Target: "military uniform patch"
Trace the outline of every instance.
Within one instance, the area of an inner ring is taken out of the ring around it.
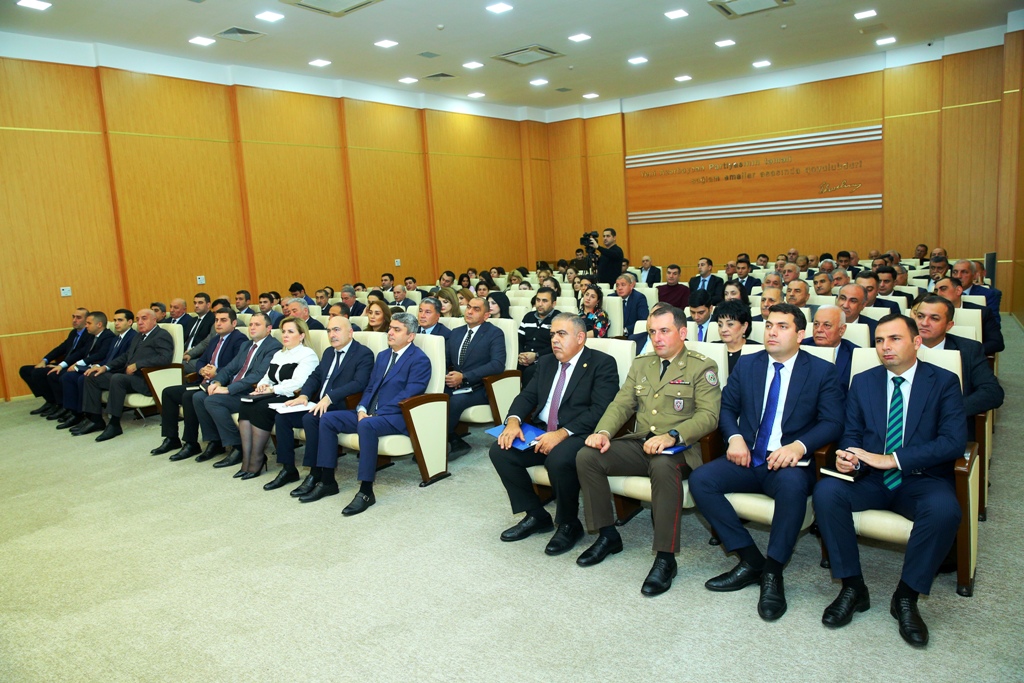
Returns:
[[[719,382],[716,373],[712,370],[708,369],[705,374],[705,378],[708,383],[713,386],[717,386]]]
[[[684,399],[674,399],[674,408],[677,412],[681,412],[684,407]]]

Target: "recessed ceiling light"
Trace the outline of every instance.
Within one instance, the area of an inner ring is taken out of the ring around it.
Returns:
[[[876,40],[876,44],[880,46],[885,45],[892,44],[896,42],[896,38],[891,36]]]
[[[309,62],[309,65],[317,67],[324,67],[331,64],[331,62],[327,60],[321,59],[317,59]]]
[[[677,82],[683,82],[688,81],[692,79],[692,77],[688,75],[681,75],[674,78]]]
[[[756,68],[762,68],[770,66],[771,62],[767,60],[759,60],[761,61],[754,62],[753,65]]]
[[[648,62],[647,58],[640,56],[628,59],[629,63],[636,65],[642,64]]]
[[[688,12],[682,9],[678,9],[663,13],[667,18],[671,19],[675,19],[682,18],[688,16]]]
[[[485,96],[485,93],[479,92],[468,93],[468,97],[475,98],[480,98]]]
[[[284,18],[285,15],[270,11],[265,11],[261,13],[256,15],[255,14],[255,18],[269,22],[275,22],[279,20]]]
[[[542,78],[538,78],[530,81],[530,84],[536,86],[540,86],[548,84],[548,81]]]
[[[469,69],[474,69],[481,68],[484,64],[474,61],[469,61],[471,62],[464,63],[462,67]]]
[[[375,42],[374,45],[383,48],[389,48],[398,45],[398,43],[391,40],[387,39]]]
[[[411,77],[406,77],[399,79],[399,82],[406,84],[410,84],[418,82],[418,79]]]
[[[506,12],[512,10],[513,6],[510,5],[503,2],[500,2],[486,7],[487,10],[493,13],[498,14]]]
[[[588,99],[593,99],[598,97],[600,96],[596,93],[588,93],[583,95],[583,98]]]
[[[20,6],[42,11],[51,7],[51,3],[45,2],[38,0],[20,0],[16,3]]]
[[[729,39],[725,39],[727,40],[716,41],[716,46],[721,47],[726,47],[736,45],[735,41]]]
[[[575,42],[580,42],[588,40],[592,37],[584,33],[580,33],[571,36],[570,35],[568,39]]]
[[[856,20],[860,20],[875,17],[877,14],[875,10],[868,10],[860,12],[854,14]]]
[[[189,40],[190,43],[202,46],[208,46],[213,44],[216,42],[214,39],[198,36]]]

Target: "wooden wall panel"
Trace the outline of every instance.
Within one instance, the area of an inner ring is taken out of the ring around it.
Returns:
[[[631,228],[627,227],[626,216],[624,158],[621,154],[602,154],[586,158],[590,191],[588,199],[593,230],[600,231],[611,226],[616,230],[618,244],[626,251],[629,247],[629,235]]]
[[[1004,293],[1002,307],[1006,310],[1013,310],[1016,297],[1023,296],[1024,292],[1015,292],[1012,281],[1014,267],[1012,262],[1018,240],[1017,227],[1021,214],[1017,212],[1017,197],[1020,137],[1020,126],[1022,118],[1021,88],[1024,84],[1024,31],[1016,31],[1005,36],[1002,67],[1003,72],[998,195],[995,247],[999,260],[1008,261],[997,269],[998,287]]]
[[[146,134],[212,140],[228,140],[231,135],[231,115],[228,88],[221,85],[104,68],[100,68],[100,78],[109,131],[124,134]]]
[[[90,68],[30,61],[0,59],[0,94],[0,127],[15,127],[53,130],[102,131],[98,91],[96,85],[94,70]]]
[[[880,248],[897,250],[909,257],[918,243],[924,242],[932,247],[939,243],[939,208],[941,117],[938,112],[887,119],[884,125],[884,179],[883,202],[885,230]]]
[[[1002,94],[1003,76],[1002,60],[1003,46],[945,56],[942,61],[943,69],[943,106],[968,105],[1000,99]]]
[[[427,110],[425,114],[430,155],[452,155],[502,159],[519,159],[521,155],[519,131],[519,123],[512,121],[438,111]]]
[[[548,125],[552,208],[554,231],[554,247],[557,254],[567,257],[573,255],[583,232],[591,229],[588,185],[586,181],[585,136],[583,120],[573,119]]]
[[[340,147],[342,134],[338,119],[338,99],[248,87],[236,86],[237,104],[241,139],[246,142],[259,141],[294,145]]]
[[[24,365],[34,365],[40,361],[43,355],[63,341],[71,327],[71,307],[70,307],[60,329],[56,331],[4,338],[0,338],[0,359],[3,363],[0,367],[6,380],[7,390],[5,399],[22,396],[31,396],[31,391],[21,379],[18,373],[19,368]]]
[[[398,151],[419,154],[423,153],[423,133],[418,110],[403,107],[346,99],[344,101],[345,109],[347,146],[351,149],[369,149]]]
[[[940,240],[950,255],[980,256],[995,246],[995,226],[998,191],[998,164],[1001,118],[999,102],[944,109],[942,117],[942,141],[940,202],[941,210]]]
[[[884,110],[886,119],[898,117],[938,113],[942,106],[943,86],[943,61],[933,61],[889,69],[884,71]]]
[[[554,246],[550,164],[548,151],[549,139],[546,125],[537,122],[525,121],[520,123],[520,131],[524,184],[524,205],[526,213],[527,247],[526,260],[531,263],[538,260],[557,261],[559,255]]]

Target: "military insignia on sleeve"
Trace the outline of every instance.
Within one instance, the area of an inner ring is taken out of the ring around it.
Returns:
[[[684,399],[674,399],[674,409],[678,412],[682,411],[684,407]]]
[[[705,374],[705,378],[708,383],[713,386],[718,386],[719,382],[716,373],[712,370],[708,369]]]

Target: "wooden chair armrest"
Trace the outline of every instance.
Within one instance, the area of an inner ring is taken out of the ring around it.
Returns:
[[[970,477],[975,467],[977,467],[980,459],[979,454],[979,448],[977,442],[968,442],[965,451],[965,457],[957,459],[955,470],[956,479]]]
[[[158,411],[162,410],[161,397],[161,392],[156,391],[149,374],[161,371],[172,369],[182,370],[182,364],[178,363],[173,363],[162,366],[155,366],[147,368],[142,368],[140,371],[146,384],[151,396],[154,401]]]
[[[346,409],[355,410],[360,403],[363,394],[362,392],[350,395],[345,398],[345,405]]]
[[[821,447],[814,452],[814,464],[816,471],[816,479],[820,479],[821,475],[821,469],[824,467],[830,467],[834,468],[837,448],[834,442]]]
[[[486,392],[493,417],[496,423],[501,423],[505,417],[502,413],[498,405],[498,399],[495,390],[494,385],[504,380],[516,378],[517,379],[521,378],[522,374],[519,370],[507,370],[500,373],[484,377],[482,381]],[[519,385],[521,389],[521,380]]]
[[[185,383],[192,384],[196,383],[200,381],[200,375],[195,372],[186,374],[183,378]]]
[[[720,431],[717,428],[700,439],[702,453],[701,454],[704,465],[722,455],[726,452],[726,447]]]

